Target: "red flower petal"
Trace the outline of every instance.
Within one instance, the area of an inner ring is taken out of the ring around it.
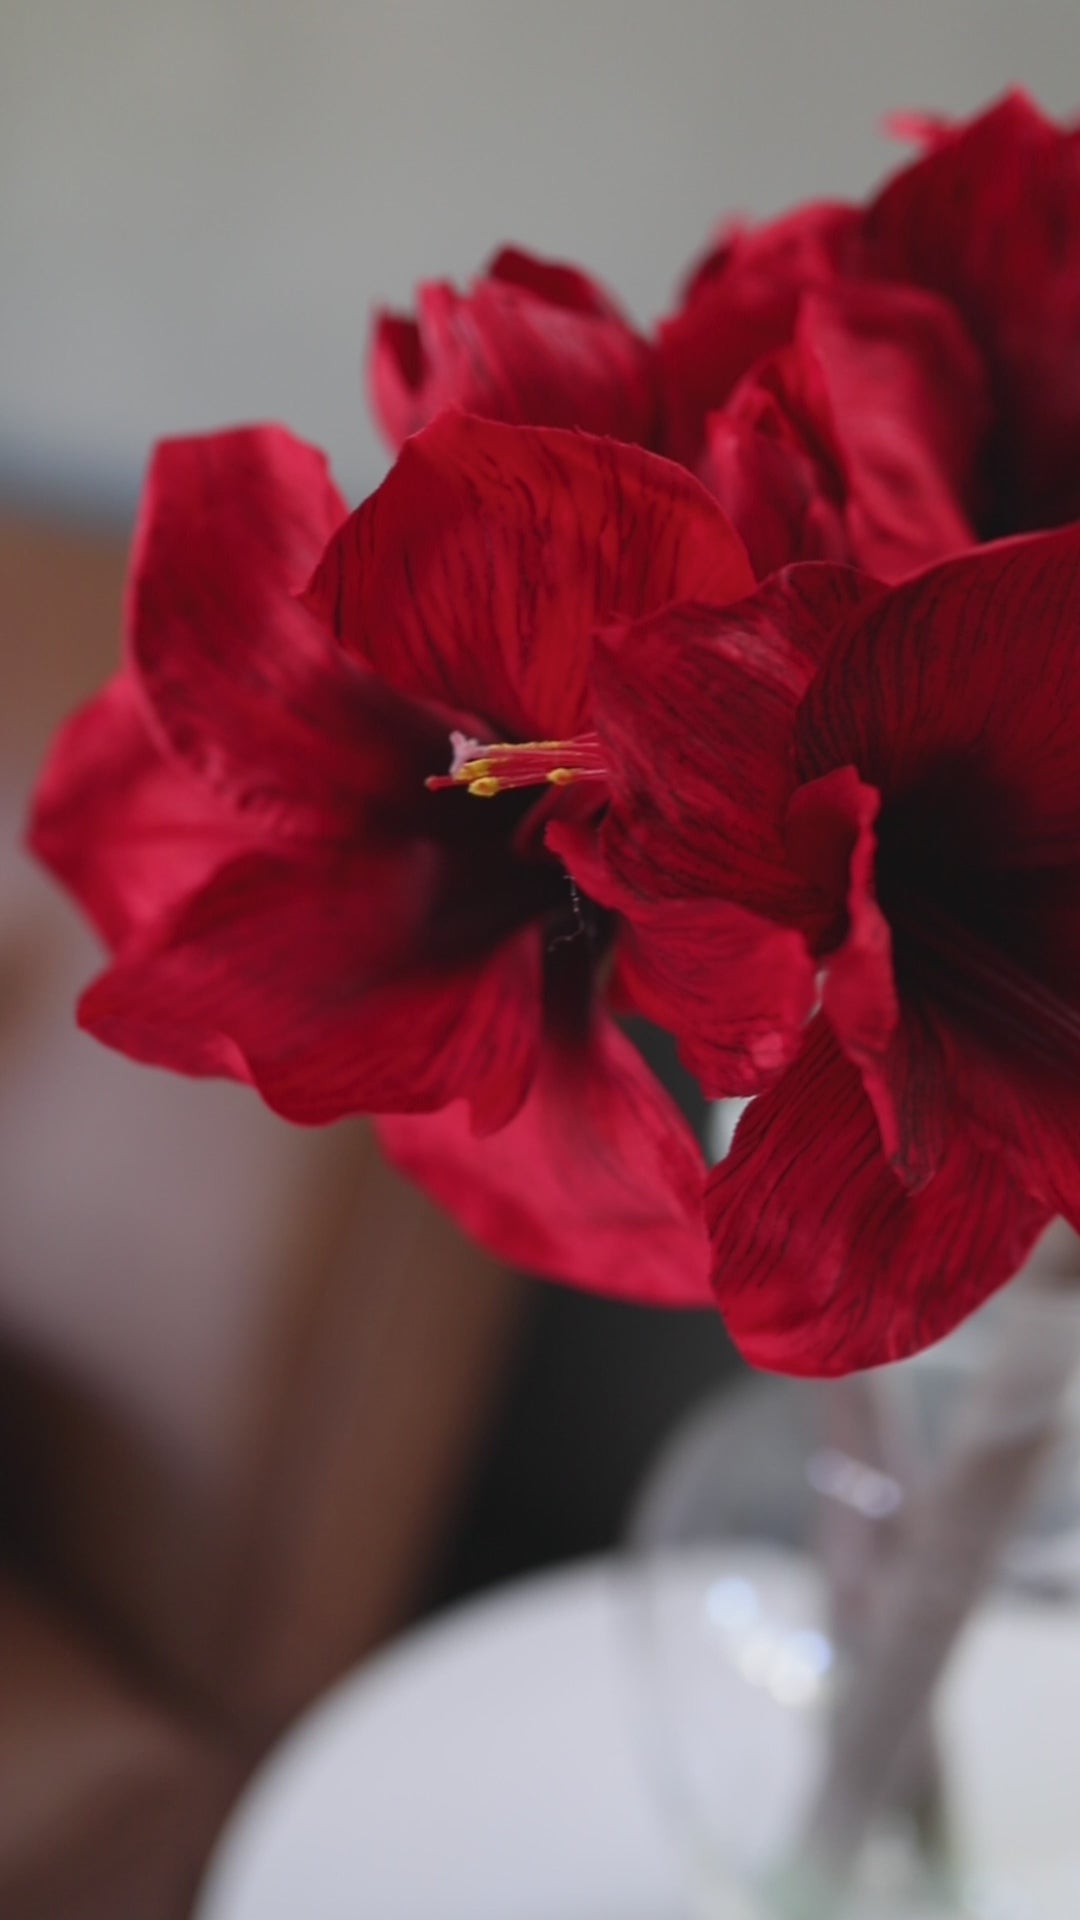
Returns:
[[[841,944],[828,952],[821,1003],[845,1054],[857,1066],[878,1121],[884,1154],[905,1185],[920,1188],[938,1171],[956,1125],[934,1017],[917,1003],[900,1004],[895,983],[891,931],[875,897],[874,866],[879,795],[862,784],[849,766],[798,790],[788,814],[787,841],[795,865],[818,887],[823,901],[843,905],[846,928]],[[823,919],[825,945],[829,945],[827,919]]]
[[[536,929],[526,928],[468,967],[441,970],[410,968],[409,942],[426,904],[428,849],[418,841],[406,856],[401,848],[303,864],[256,857],[232,864],[186,905],[154,948],[125,957],[87,990],[80,1008],[80,1022],[100,1039],[135,1058],[193,1074],[224,1069],[205,1066],[207,1036],[224,1036],[269,1105],[290,1120],[316,1124],[359,1112],[437,1108],[460,1096],[469,1099],[479,1128],[502,1126],[520,1106],[535,1068],[541,1007],[540,950]]]
[[[711,1175],[708,1204],[713,1236],[714,1284],[727,1326],[746,1358],[756,1365],[797,1374],[836,1374],[902,1358],[944,1336],[1016,1272],[1049,1217],[1049,1208],[1022,1192],[1000,1155],[981,1150],[969,1137],[956,1136],[938,1174],[918,1193],[907,1192],[881,1155],[877,1123],[855,1067],[843,1057],[825,1021],[819,1018],[800,1062],[750,1108],[739,1125],[731,1153]]]
[[[856,235],[858,217],[854,209],[836,204],[811,205],[757,230],[736,230],[695,270],[681,310],[660,326],[658,346],[666,436],[663,445],[673,457],[694,465],[702,448],[706,416],[725,402],[739,378],[764,355],[775,351],[790,339],[800,298],[811,287],[831,284],[841,272]]]
[[[938,1104],[946,1088],[952,1122],[965,1124],[992,1149],[1006,1157],[1023,1185],[1071,1221],[1080,1221],[1080,961],[1078,871],[1053,869],[1033,874],[1017,896],[1030,910],[1031,919],[1016,930],[1020,960],[988,947],[979,957],[987,963],[983,977],[969,964],[952,979],[946,977],[936,1000],[923,996],[921,1047],[935,1050],[928,1064],[939,1082]],[[923,1105],[930,1072],[923,1071]]]
[[[945,1068],[938,1020],[930,1007],[910,998],[900,1003],[897,1021],[886,1046],[878,1053],[874,1075],[863,1070],[863,1081],[874,1106],[882,1136],[883,1146],[895,1175],[913,1192],[922,1189],[939,1171],[963,1118],[956,1099],[954,1084]],[[1034,1190],[1021,1171],[1021,1183],[1029,1192]]]
[[[176,760],[159,752],[149,733],[137,690],[128,674],[121,674],[68,721],[57,737],[37,785],[29,833],[30,848],[71,891],[113,949],[156,922],[221,866],[251,844],[251,832]]]
[[[547,840],[591,900],[620,914],[616,966],[619,1000],[671,1032],[678,1038],[680,1056],[710,1097],[754,1094],[770,1083],[797,1053],[814,998],[814,967],[801,936],[716,899],[644,901],[617,882],[599,854],[593,831],[558,821],[548,829]]]
[[[442,727],[406,708],[343,660],[295,597],[333,529],[346,515],[320,453],[278,428],[268,426],[163,443],[155,453],[140,514],[128,592],[128,645],[136,677],[146,696],[154,729],[205,784],[262,828],[324,840],[352,832],[358,800],[375,793],[381,800],[411,785],[416,792],[442,750]]]
[[[850,561],[853,547],[842,503],[832,497],[815,452],[801,442],[797,428],[753,374],[748,380],[755,386],[751,419],[749,388],[726,408],[708,417],[706,443],[698,468],[702,480],[721,505],[744,540],[756,575],[760,580],[798,560]]]
[[[628,324],[616,301],[597,281],[576,266],[544,259],[513,246],[503,246],[489,262],[483,277],[523,288],[549,304],[575,312],[618,321],[624,326]]]
[[[379,1136],[391,1160],[419,1184],[489,1251],[518,1267],[611,1295],[667,1306],[711,1304],[702,1203],[704,1165],[687,1125],[627,1039],[607,1020],[599,1022],[590,1045],[571,1055],[546,1047],[529,1097],[511,1124],[482,1142],[474,1138],[460,1102],[437,1115],[380,1119]]]
[[[845,1053],[858,1067],[880,1123],[886,1155],[892,1160],[899,1148],[899,1126],[883,1068],[899,1018],[890,929],[874,895],[875,822],[881,802],[875,790],[860,782],[854,768],[846,767],[798,789],[787,815],[787,843],[794,865],[829,900],[843,907],[846,924],[842,940],[828,951],[821,1002]]]
[[[989,416],[982,363],[955,313],[945,302],[917,289],[868,285],[837,288],[804,301],[796,331],[795,350],[816,362],[829,412],[828,426],[844,475],[852,558],[878,579],[895,579],[971,544],[974,536],[968,510],[978,504],[977,473]]]
[[[369,359],[369,387],[375,415],[393,447],[427,424],[447,405],[511,423],[581,428],[623,440],[648,442],[653,436],[656,400],[651,350],[619,313],[613,301],[575,268],[533,259],[518,250],[505,248],[465,296],[446,283],[429,283],[418,289],[416,321],[386,312],[376,317]]]
[[[1014,92],[972,122],[939,132],[928,152],[892,180],[868,210],[863,234],[868,270],[922,283],[952,298],[988,359],[1002,416],[1002,444],[1010,449],[1011,524],[1036,525],[1073,518],[1080,508],[1080,253],[1074,241],[1080,222],[1080,132],[1056,128],[1022,93]]]
[[[368,399],[374,417],[388,444],[395,449],[426,420],[426,393],[428,370],[419,324],[409,315],[377,309],[373,318],[365,368]]]
[[[620,617],[634,619],[677,598],[708,598],[721,603],[749,591],[753,581],[743,547],[720,510],[691,475],[634,447],[541,428],[514,428],[450,413],[407,443],[388,479],[333,538],[308,590],[308,603],[346,646],[402,692],[477,715],[502,739],[568,738],[587,722],[589,638],[598,625]]]
[[[771,578],[752,597],[730,608],[679,607],[605,637],[594,651],[595,722],[608,748],[613,803],[604,828],[603,854],[622,883],[647,898],[720,897],[758,913],[799,924],[807,909],[806,889],[792,869],[784,836],[785,815],[797,780],[794,756],[794,717],[819,647],[876,586],[845,569],[808,565]]]
[[[914,838],[938,835],[955,856],[978,868],[1056,865],[1080,858],[1080,645],[1080,527],[1055,533],[1000,543],[943,564],[893,589],[859,613],[841,632],[801,705],[797,725],[799,761],[806,778],[852,763],[881,792],[887,808],[897,799],[917,809],[907,827]]]
[[[758,365],[737,387],[723,413],[710,419],[701,474],[744,536],[758,572],[802,558],[850,559],[884,580],[899,578],[972,543],[974,534],[964,505],[977,499],[976,470],[988,418],[981,363],[951,307],[932,294],[909,288],[851,284],[808,295],[801,302],[792,343]]]

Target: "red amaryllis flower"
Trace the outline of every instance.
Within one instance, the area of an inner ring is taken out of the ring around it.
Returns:
[[[504,248],[464,295],[445,282],[429,282],[418,289],[416,317],[385,312],[376,315],[367,368],[373,412],[393,448],[450,404],[504,422],[581,428],[629,442],[650,444],[655,432],[656,398],[651,348],[631,327],[608,294],[579,269],[533,258],[518,249]]]
[[[819,977],[819,1006],[797,1060],[751,1107],[709,1189],[715,1287],[730,1329],[751,1361],[794,1372],[836,1372],[897,1358],[942,1335],[1014,1272],[1051,1213],[1080,1220],[1080,531],[1076,528],[975,550],[892,589],[833,566],[793,567],[736,608],[667,610],[596,650],[596,721],[612,771],[613,802],[601,830],[600,860],[571,863],[598,896],[633,917],[635,905],[722,899],[804,937]]]
[[[99,923],[114,960],[81,1001],[81,1024],[127,1054],[184,1072],[246,1079],[288,1119],[317,1123],[360,1111],[384,1115],[388,1149],[499,1255],[590,1286],[665,1301],[701,1299],[707,1272],[700,1157],[685,1123],[600,1003],[618,925],[573,886],[543,837],[550,822],[588,817],[604,793],[589,716],[589,636],[598,623],[645,614],[687,593],[723,600],[746,592],[752,579],[740,544],[707,494],[677,468],[615,443],[449,416],[412,441],[380,491],[349,520],[318,454],[278,429],[253,430],[166,444],[156,456],[138,530],[127,604],[127,656],[121,676],[61,733],[36,795],[32,844]],[[337,646],[294,595],[331,537],[307,600],[352,651]],[[446,775],[456,734],[461,778]]]
[[[969,531],[981,537],[1064,522],[1080,512],[1080,386],[1076,353],[1080,316],[1080,134],[1052,126],[1023,95],[1014,94],[965,126],[920,126],[930,151],[895,177],[866,207],[815,206],[752,233],[737,233],[707,258],[691,281],[681,310],[659,330],[666,450],[702,471],[755,549],[771,564],[838,551],[890,579],[958,548]]]

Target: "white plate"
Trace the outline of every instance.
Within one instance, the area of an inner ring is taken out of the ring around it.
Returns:
[[[225,1831],[205,1885],[197,1920],[679,1920],[678,1864],[643,1775],[619,1601],[617,1563],[593,1562],[560,1574],[514,1584],[414,1632],[338,1687],[290,1733],[257,1776]]]

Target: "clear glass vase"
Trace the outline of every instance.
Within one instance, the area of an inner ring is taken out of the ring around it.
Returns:
[[[663,1451],[636,1507],[629,1617],[649,1764],[684,1849],[691,1911],[707,1920],[1079,1920],[1080,1899],[1080,1277],[1079,1243],[1061,1233],[1044,1243],[1038,1265],[947,1342],[918,1359],[833,1383],[752,1378],[690,1418]]]

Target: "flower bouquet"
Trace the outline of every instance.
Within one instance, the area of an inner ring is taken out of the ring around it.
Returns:
[[[1016,93],[965,125],[909,117],[897,127],[919,150],[866,205],[814,204],[762,227],[728,226],[690,275],[674,311],[646,336],[586,273],[505,248],[467,291],[424,285],[414,316],[379,315],[369,358],[372,404],[398,456],[377,492],[350,513],[317,451],[275,426],[163,442],[154,455],[134,540],[120,672],[59,734],[35,796],[30,842],[97,924],[110,958],[78,1007],[84,1028],[139,1061],[248,1083],[278,1114],[307,1125],[372,1114],[386,1154],[493,1253],[541,1274],[655,1304],[716,1304],[748,1361],[781,1372],[831,1376],[901,1360],[943,1337],[1017,1272],[1052,1218],[1080,1225],[1080,140]],[[983,1459],[953,1463],[912,1532],[912,1565],[938,1554],[957,1513],[972,1515],[969,1571],[930,1628],[894,1580],[886,1646],[855,1671],[815,1835],[813,1911],[832,1912],[912,1716],[918,1717],[1042,1450],[1026,1435],[989,1489]],[[618,1022],[631,1011],[667,1029],[708,1097],[753,1097],[727,1157],[709,1174],[692,1133]],[[1040,1432],[1049,1432],[1077,1355],[1067,1339],[1037,1361]]]

